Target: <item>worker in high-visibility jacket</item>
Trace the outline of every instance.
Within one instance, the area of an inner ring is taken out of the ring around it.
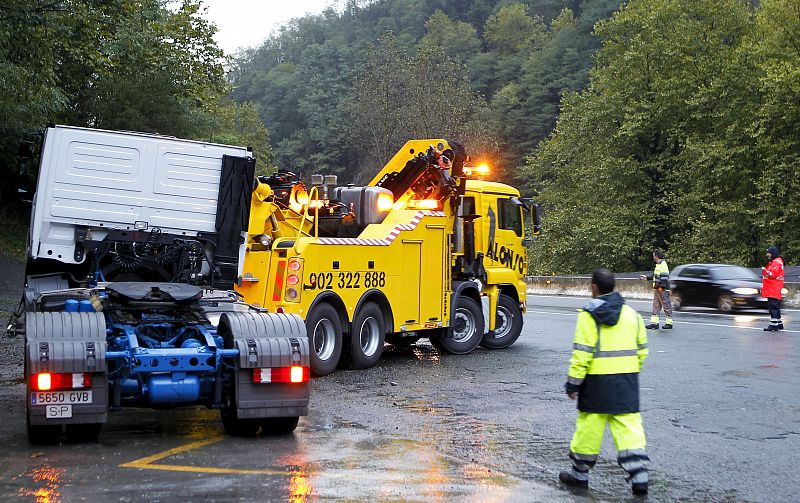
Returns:
[[[762,296],[767,298],[770,317],[770,324],[763,330],[768,331],[779,331],[784,329],[780,310],[784,287],[784,262],[777,247],[772,246],[767,249],[768,266],[762,268]]]
[[[591,286],[593,299],[579,312],[569,371],[565,389],[570,398],[577,399],[578,415],[575,432],[570,445],[571,470],[560,472],[559,479],[567,485],[588,489],[589,471],[598,459],[606,426],[608,425],[618,453],[617,463],[628,473],[634,494],[647,494],[648,480],[646,442],[640,411],[639,372],[648,354],[647,334],[642,317],[632,308],[625,304],[624,298],[614,290],[615,279],[608,269],[597,269],[592,275]]]
[[[655,263],[655,267],[653,273],[648,275],[640,275],[641,279],[652,280],[652,284],[654,293],[650,324],[645,327],[648,329],[659,329],[659,323],[660,311],[663,309],[665,316],[665,324],[660,328],[667,329],[673,329],[672,308],[669,280],[669,269],[665,259],[663,250],[656,248],[653,252],[653,259]]]

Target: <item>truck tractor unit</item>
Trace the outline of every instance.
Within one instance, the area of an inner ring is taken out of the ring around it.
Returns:
[[[30,176],[32,213],[23,299],[9,330],[24,338],[28,438],[35,443],[57,443],[63,434],[78,440],[96,439],[110,412],[129,407],[168,408],[200,404],[220,411],[225,431],[238,435],[290,433],[308,409],[310,368],[308,339],[303,319],[292,313],[276,314],[244,303],[232,288],[241,276],[256,162],[248,149],[156,135],[61,126],[47,127],[39,142],[27,141],[20,149],[20,170]]]
[[[438,139],[408,141],[367,186],[337,186],[335,176],[312,175],[310,188],[288,171],[260,179],[253,192],[242,280],[237,289],[246,302],[277,312],[299,315],[305,320],[311,351],[311,367],[313,375],[328,375],[338,367],[369,368],[379,361],[385,342],[401,346],[412,344],[425,336],[441,353],[468,354],[479,345],[492,349],[509,347],[520,336],[526,304],[527,243],[525,219],[531,219],[529,235],[538,233],[538,210],[513,187],[483,179],[489,174],[486,166],[470,166],[464,148],[457,143]]]

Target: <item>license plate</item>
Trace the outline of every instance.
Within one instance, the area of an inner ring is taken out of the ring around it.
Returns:
[[[45,409],[46,411],[46,419],[57,418],[72,418],[72,405],[60,404],[62,405],[47,405]]]
[[[76,390],[73,391],[39,392],[31,392],[31,405],[50,405],[73,404],[91,404],[93,399],[91,390]]]

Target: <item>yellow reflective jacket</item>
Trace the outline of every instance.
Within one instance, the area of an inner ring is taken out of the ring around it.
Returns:
[[[666,289],[664,290],[669,290],[669,269],[666,260],[662,259],[659,263],[655,264],[655,267],[652,276],[648,275],[648,279],[652,279],[652,284],[654,289],[659,288],[659,281],[662,276],[666,277],[661,286]]]
[[[639,411],[639,395],[638,374],[648,354],[647,334],[642,317],[632,308],[624,304],[624,300],[619,293],[613,292],[592,300],[578,315],[572,356],[568,373],[568,386],[577,388],[579,393],[578,408],[585,412],[619,414]]]

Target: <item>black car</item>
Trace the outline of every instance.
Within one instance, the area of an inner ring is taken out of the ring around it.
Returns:
[[[670,283],[673,308],[678,309],[684,306],[703,306],[716,307],[720,310],[728,312],[740,308],[748,307],[755,308],[766,308],[768,302],[761,295],[762,280],[754,271],[741,266],[721,264],[686,264],[675,268],[670,275]]]

